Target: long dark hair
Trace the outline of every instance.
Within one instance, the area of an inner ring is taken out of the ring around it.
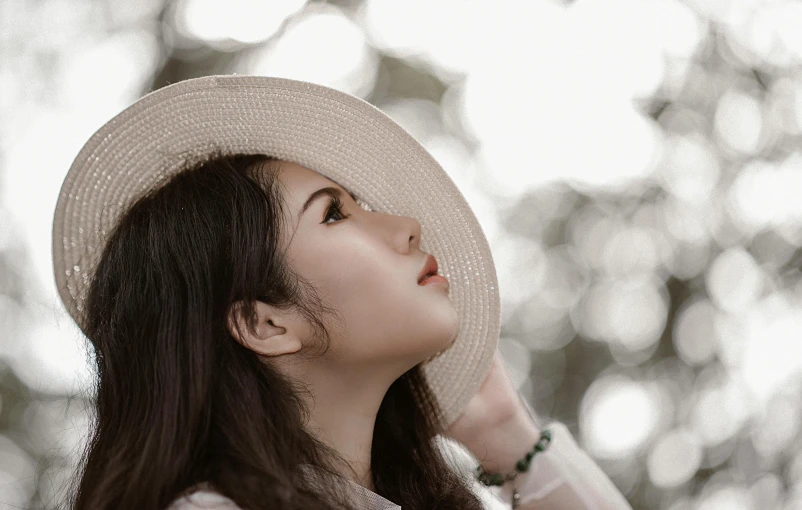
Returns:
[[[126,212],[109,237],[91,282],[81,320],[97,370],[91,432],[69,496],[73,510],[160,509],[202,481],[246,509],[320,509],[347,508],[347,491],[334,481],[347,465],[339,454],[308,433],[303,426],[308,417],[300,387],[232,337],[225,322],[234,302],[244,302],[243,316],[252,317],[256,300],[302,313],[316,332],[321,354],[330,344],[323,317],[337,318],[336,311],[321,301],[312,286],[288,266],[280,244],[286,209],[276,158],[261,154],[226,154],[216,149],[207,158],[190,163],[162,186],[138,199]],[[374,491],[407,509],[481,509],[480,501],[433,440],[442,427],[421,408],[415,394],[432,396],[418,364],[391,385],[377,414],[370,459]],[[297,471],[300,464],[311,464],[325,476],[313,486]]]

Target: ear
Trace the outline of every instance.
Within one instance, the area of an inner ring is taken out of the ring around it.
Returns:
[[[302,348],[301,335],[302,329],[296,317],[260,301],[255,301],[255,330],[251,330],[242,312],[242,301],[237,301],[231,307],[227,319],[227,327],[231,335],[244,346],[262,355],[269,356],[277,356],[294,353]]]

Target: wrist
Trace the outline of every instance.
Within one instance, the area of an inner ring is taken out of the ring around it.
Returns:
[[[474,439],[465,444],[468,449],[479,462],[484,470],[491,473],[507,473],[514,472],[517,462],[523,458],[540,439],[541,430],[529,415],[525,412],[521,412],[485,430]]]

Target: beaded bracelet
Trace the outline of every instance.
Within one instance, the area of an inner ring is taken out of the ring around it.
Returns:
[[[517,478],[518,474],[528,471],[531,461],[537,453],[545,451],[551,442],[552,434],[549,428],[542,430],[540,438],[531,451],[527,452],[523,458],[517,462],[515,467],[516,471],[507,474],[495,473],[488,473],[480,464],[476,469],[476,474],[479,481],[486,486],[500,486]],[[513,497],[513,503],[512,508],[517,508],[517,504],[520,497],[515,487]]]

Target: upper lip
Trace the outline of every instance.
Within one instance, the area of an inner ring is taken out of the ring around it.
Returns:
[[[437,273],[438,267],[436,259],[430,254],[426,257],[424,266],[419,274],[418,283],[419,283],[427,276],[434,275]]]

